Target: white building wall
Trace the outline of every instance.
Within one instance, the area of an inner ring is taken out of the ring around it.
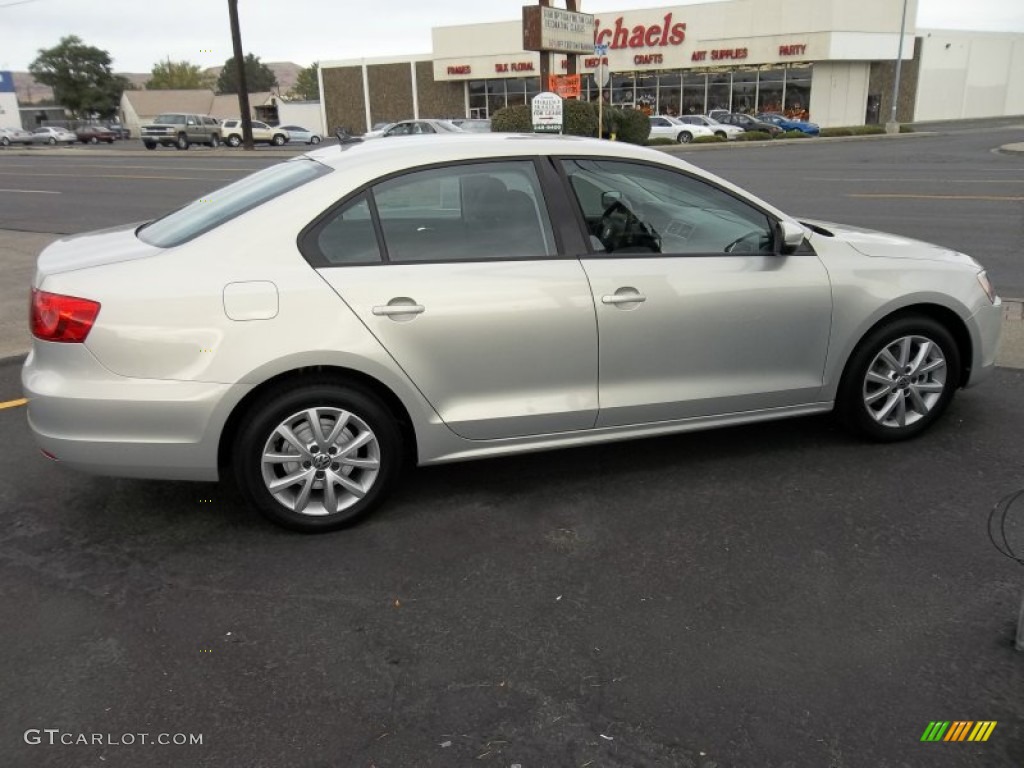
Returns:
[[[319,101],[287,102],[280,99],[277,102],[279,124],[283,126],[288,125],[298,125],[322,134],[326,132],[323,122],[321,106]]]
[[[822,127],[864,125],[867,102],[870,68],[870,64],[866,62],[818,62],[813,68],[810,104],[811,119]]]
[[[20,129],[22,125],[18,101],[15,93],[10,93],[0,92],[0,127]]]
[[[1024,114],[1024,35],[996,33],[935,30],[923,31],[919,32],[923,40],[917,98],[915,108],[915,120],[939,120]]]

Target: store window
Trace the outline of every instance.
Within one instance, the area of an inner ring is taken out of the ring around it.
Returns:
[[[657,100],[657,114],[676,116],[681,113],[682,103],[682,76],[677,73],[666,73],[659,77]]]
[[[787,70],[785,81],[785,92],[784,113],[787,117],[804,120],[809,119],[810,92],[811,88],[812,68],[808,67],[797,67]]]
[[[654,74],[638,74],[635,79],[636,85],[636,108],[648,115],[654,114],[657,101],[657,91],[658,75]]]
[[[470,116],[476,118],[488,118],[487,109],[486,88],[485,81],[477,80],[467,82],[469,100]]]
[[[682,94],[682,109],[680,114],[706,114],[708,108],[706,104],[707,94],[707,76],[702,73],[685,73],[683,77]]]
[[[509,79],[505,81],[507,97],[507,104],[510,106],[523,104],[527,103],[526,98],[527,80],[515,78],[516,79]]]
[[[757,113],[763,113],[767,112],[774,113],[781,113],[783,100],[783,81],[785,69],[774,69],[764,70],[759,73],[758,104]]]
[[[503,79],[487,80],[487,105],[490,116],[506,106],[506,101],[505,82]]]
[[[613,106],[622,107],[633,107],[635,104],[635,83],[632,75],[613,75],[611,79],[612,93],[612,102]]]
[[[737,71],[732,74],[732,112],[750,114],[755,112],[757,91],[757,71]]]
[[[731,96],[731,73],[715,73],[708,75],[707,98],[706,107],[708,111],[715,109],[721,109],[730,110]]]

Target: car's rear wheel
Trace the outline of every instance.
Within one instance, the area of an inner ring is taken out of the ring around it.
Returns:
[[[48,140],[49,145],[55,145],[58,143],[57,142],[56,138],[51,136]]]
[[[960,355],[956,342],[945,326],[930,318],[922,316],[902,316],[886,322],[863,339],[850,358],[837,397],[836,410],[843,422],[855,432],[877,441],[895,441],[911,438],[926,430],[945,410],[959,385],[960,371]]]
[[[275,134],[272,139],[273,145],[277,146],[281,146],[285,144],[286,140],[285,136],[279,134]]]
[[[693,136],[690,132],[684,131],[679,133],[677,139],[679,143],[689,143],[693,140]]]
[[[240,136],[232,134],[227,139],[227,144],[231,147],[236,148],[241,145],[242,141]]]
[[[188,150],[190,146],[189,138],[184,134],[179,134],[177,138],[175,143],[175,147],[179,150]]]
[[[89,143],[94,144],[98,144],[99,140],[96,136],[93,136],[89,138]]]
[[[254,405],[236,439],[234,454],[234,473],[240,489],[251,504],[272,521],[287,528],[305,532],[323,532],[349,526],[366,516],[383,500],[395,482],[402,465],[402,442],[399,428],[387,408],[371,394],[326,379],[272,392]]]
[[[10,145],[10,140],[8,137],[4,136],[4,137],[0,138],[0,144],[5,147]]]
[[[310,143],[314,145],[318,144],[321,142],[321,138],[318,136],[313,135],[310,140]]]

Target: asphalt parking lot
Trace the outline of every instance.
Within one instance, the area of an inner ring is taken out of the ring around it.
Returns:
[[[20,406],[0,408],[0,607],[5,653],[0,661],[0,763],[4,766],[512,766],[853,767],[1012,766],[1024,765],[1024,655],[1012,647],[1024,589],[1024,569],[997,554],[987,538],[987,514],[996,500],[1023,487],[1024,371],[1005,367],[983,386],[960,393],[944,420],[919,441],[879,446],[853,440],[824,417],[411,471],[393,502],[357,529],[317,538],[279,531],[244,509],[231,485],[116,480],[76,475],[37,456]],[[819,147],[719,150],[686,156],[790,210],[888,228],[965,248],[999,271],[997,283],[1023,286],[1021,201],[1024,158],[989,153],[1013,134],[1001,133],[843,144],[825,156]],[[7,310],[32,249],[52,232],[78,231],[179,204],[247,168],[244,160],[202,168],[196,156],[69,168],[0,155],[1,186],[60,193],[14,196],[0,214],[0,229],[19,229],[22,256],[1,245],[0,296]],[[985,743],[921,743],[922,732],[932,720],[997,721]],[[952,162],[959,180],[1007,178],[1010,184],[948,184],[978,199],[953,201],[931,180]],[[18,357],[0,361],[0,405],[20,397]],[[202,735],[201,745],[141,744],[142,734]],[[108,743],[60,745],[61,737],[95,734]],[[914,173],[894,166],[902,155]]]

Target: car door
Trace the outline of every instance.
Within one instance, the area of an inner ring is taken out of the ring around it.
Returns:
[[[649,120],[651,127],[650,135],[653,139],[655,137],[662,138],[675,138],[678,132],[678,127],[664,117],[652,116]]]
[[[595,159],[565,159],[562,164],[596,250],[581,259],[593,291],[598,320],[600,411],[597,426],[615,426],[792,407],[818,401],[831,325],[831,289],[827,271],[810,248],[783,256],[775,247],[775,220],[754,204],[687,172],[644,163]]]
[[[480,163],[455,163],[419,169],[382,181],[340,203],[316,222],[302,238],[303,252],[342,299],[354,311],[455,433],[470,439],[491,439],[592,428],[597,414],[597,330],[592,296],[580,262],[559,249],[533,158]]]

